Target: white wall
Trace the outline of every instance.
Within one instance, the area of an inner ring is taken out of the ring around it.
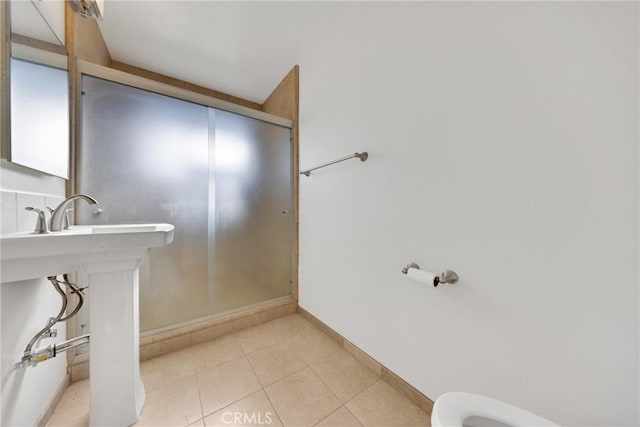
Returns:
[[[638,3],[475,3],[447,3],[362,3],[326,5],[326,15],[336,15],[322,40],[301,56],[301,169],[365,149],[371,156],[365,164],[353,160],[300,177],[300,304],[433,399],[446,391],[461,390],[488,395],[526,408],[563,425],[639,425],[638,158]],[[458,271],[462,281],[456,286],[427,287],[407,280],[399,270],[411,260],[436,273],[448,268]]]
[[[34,367],[15,369],[13,365],[20,360],[25,346],[32,338],[60,308],[60,298],[48,281],[43,279],[8,283],[3,283],[0,290],[1,310],[1,372],[2,418],[0,424],[4,426],[32,426],[44,412],[66,377],[66,356],[63,355]],[[56,207],[64,198],[64,180],[43,174],[8,163],[3,160],[0,166],[0,234],[33,230],[37,214],[23,210],[27,205],[43,209],[45,205]],[[42,340],[41,347],[66,339],[66,326],[60,323],[56,328],[58,332],[58,338]]]

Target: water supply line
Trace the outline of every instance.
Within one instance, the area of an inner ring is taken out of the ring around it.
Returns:
[[[89,334],[85,334],[65,341],[60,343],[50,345],[45,348],[33,352],[32,357],[33,360],[29,362],[29,366],[35,366],[40,363],[55,357],[60,353],[84,344],[88,344],[90,340]]]
[[[62,306],[57,316],[50,318],[48,322],[31,340],[24,349],[22,360],[16,365],[19,367],[36,366],[37,364],[49,359],[64,351],[89,342],[89,334],[84,335],[34,351],[33,347],[39,345],[42,339],[47,338],[53,338],[57,336],[57,330],[52,328],[56,323],[68,320],[77,314],[81,308],[84,302],[83,290],[87,288],[81,288],[70,281],[67,274],[63,274],[63,281],[59,281],[56,276],[49,276],[47,278],[62,298]],[[68,305],[68,298],[67,291],[70,294],[75,294],[78,298],[78,302],[72,311],[66,316],[64,316]],[[61,288],[60,284],[65,284],[67,292]]]
[[[36,334],[30,341],[25,348],[22,359],[23,364],[28,364],[32,358],[32,350],[33,346],[40,342],[41,339],[48,335],[48,337],[53,337],[57,336],[57,332],[51,329],[63,316],[66,310],[68,300],[65,292],[61,289],[60,285],[55,276],[51,276],[47,278],[51,281],[54,288],[60,295],[62,299],[62,306],[57,316],[49,319],[49,322],[39,331]]]
[[[67,274],[63,274],[64,283],[71,289],[70,294],[74,294],[78,297],[78,302],[76,306],[72,312],[65,317],[62,318],[58,321],[64,321],[68,320],[76,315],[84,304],[84,296],[83,292],[86,287],[82,288],[79,287],[75,284],[70,281]]]

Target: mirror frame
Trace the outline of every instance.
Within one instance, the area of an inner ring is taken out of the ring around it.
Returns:
[[[10,156],[10,137],[11,133],[10,126],[10,93],[9,89],[10,75],[10,71],[9,67],[11,52],[11,42],[10,1],[0,1],[0,77],[0,158],[8,160]]]
[[[70,86],[72,82],[69,71],[69,54],[65,45],[60,45],[12,33],[12,24],[11,3],[16,0],[0,0],[0,137],[0,160],[3,164],[6,162],[28,170],[69,181],[72,174],[71,168],[72,138],[71,116],[72,111]],[[69,112],[67,146],[66,175],[60,175],[50,170],[38,169],[35,165],[31,166],[21,162],[16,162],[12,159],[11,116],[11,62],[14,54],[19,59],[55,68],[66,70],[68,87],[67,106]],[[39,12],[44,24],[48,24],[43,15]],[[64,3],[65,11],[65,22],[68,18],[66,14],[66,3]],[[30,4],[34,0],[28,0]],[[38,9],[33,3],[34,8]]]

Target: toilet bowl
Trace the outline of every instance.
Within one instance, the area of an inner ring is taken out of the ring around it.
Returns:
[[[432,427],[559,427],[557,424],[518,407],[484,396],[463,392],[448,392],[437,398],[434,405],[431,418]]]

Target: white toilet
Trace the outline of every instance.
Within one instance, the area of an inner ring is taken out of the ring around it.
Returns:
[[[557,424],[520,408],[485,396],[462,392],[447,392],[436,399],[431,416],[432,427],[559,427]]]

